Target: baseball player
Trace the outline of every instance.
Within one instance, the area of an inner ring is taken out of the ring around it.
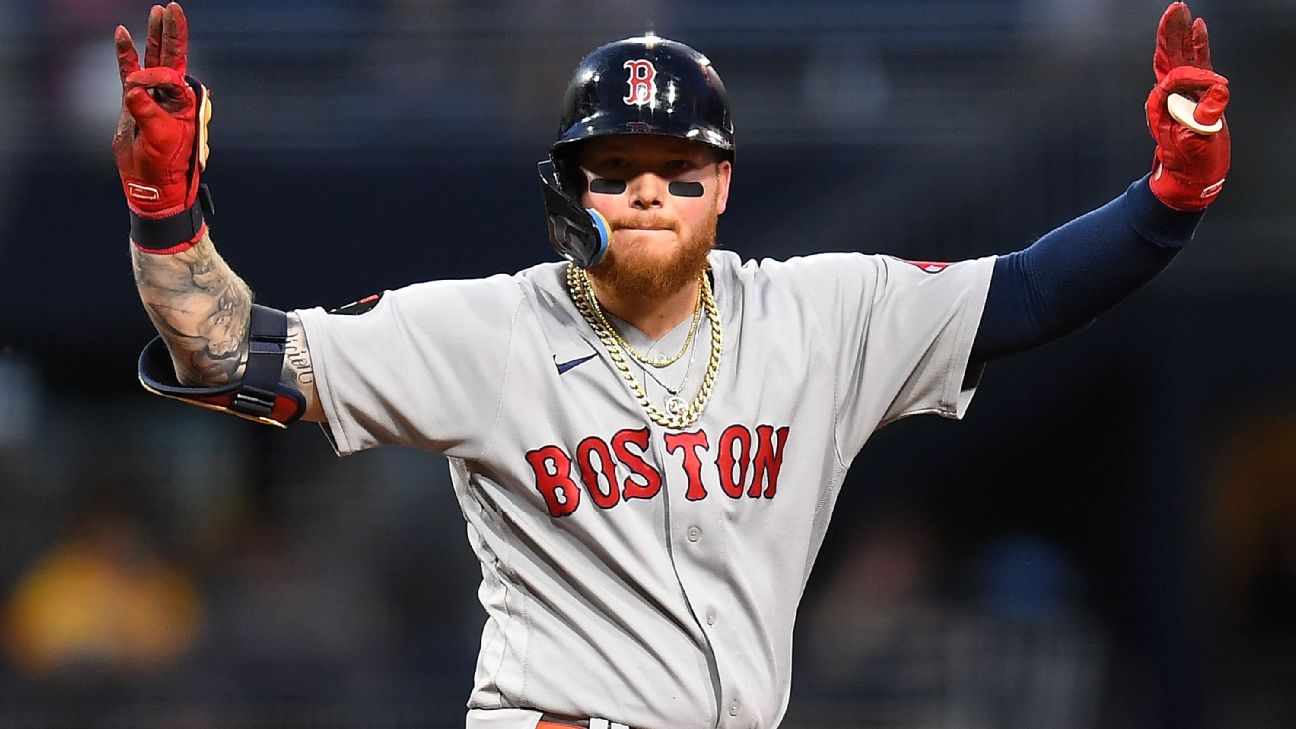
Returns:
[[[726,209],[735,167],[735,133],[724,86],[710,60],[686,45],[651,35],[610,42],[582,59],[566,89],[558,137],[538,169],[550,240],[562,260],[478,280],[432,281],[374,296],[330,313],[318,308],[283,312],[252,304],[249,290],[216,253],[204,219],[208,91],[186,71],[188,27],[179,4],[151,9],[143,64],[125,27],[116,29],[124,108],[114,147],[131,216],[131,249],[140,295],[160,334],[141,354],[140,380],[151,391],[270,424],[319,421],[341,455],[390,443],[445,454],[482,574],[479,596],[487,617],[466,719],[472,729],[777,727],[789,700],[794,615],[845,474],[871,433],[891,421],[921,413],[963,417],[985,363],[1080,328],[1159,272],[1189,240],[1229,169],[1228,82],[1211,70],[1206,25],[1179,2],[1170,6],[1160,22],[1146,117],[1157,147],[1152,171],[1116,198],[1012,254],[946,264],[844,252],[757,263],[714,248],[717,219]]]

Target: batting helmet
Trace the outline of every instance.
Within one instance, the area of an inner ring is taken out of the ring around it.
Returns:
[[[550,148],[550,157],[539,164],[551,242],[560,255],[585,268],[596,264],[607,248],[607,222],[593,209],[582,209],[578,201],[585,180],[577,166],[574,153],[581,141],[608,135],[658,135],[696,141],[714,148],[723,159],[732,160],[735,152],[733,126],[725,87],[708,59],[690,46],[653,35],[646,35],[613,42],[597,48],[582,60],[570,79],[564,96],[558,140]]]

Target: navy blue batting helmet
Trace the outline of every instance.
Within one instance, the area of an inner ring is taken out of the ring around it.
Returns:
[[[567,145],[598,136],[629,134],[646,134],[673,137],[701,142],[715,148],[726,158],[732,159],[734,148],[734,130],[726,91],[721,79],[706,57],[687,45],[653,35],[645,35],[621,40],[601,46],[583,59],[570,79],[564,96],[558,139],[550,150],[557,157]]]

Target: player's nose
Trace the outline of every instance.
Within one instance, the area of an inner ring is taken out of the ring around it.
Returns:
[[[631,207],[644,210],[662,207],[667,188],[667,181],[652,172],[644,172],[629,180],[628,189]]]

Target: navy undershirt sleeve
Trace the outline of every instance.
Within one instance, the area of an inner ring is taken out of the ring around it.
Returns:
[[[1088,325],[1100,314],[1117,304],[1161,271],[1192,238],[1204,212],[1185,213],[1168,208],[1152,194],[1145,176],[1113,201],[1054,230],[1023,250],[1002,256],[996,260],[978,332],[972,350],[972,363],[983,363],[991,359],[1035,347]]]

